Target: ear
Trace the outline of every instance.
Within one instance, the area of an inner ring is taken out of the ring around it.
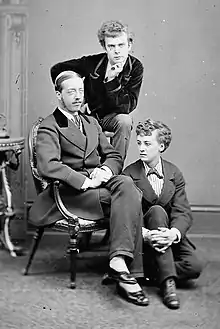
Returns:
[[[59,100],[61,100],[61,95],[60,91],[56,91],[56,95]]]
[[[163,142],[162,144],[161,142],[160,147],[159,149],[161,153],[165,150],[165,146]]]
[[[128,41],[128,50],[130,51],[132,47],[132,42]]]

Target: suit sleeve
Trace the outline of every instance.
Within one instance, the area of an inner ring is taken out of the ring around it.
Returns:
[[[136,61],[133,65],[129,80],[127,83],[124,80],[120,75],[114,79],[110,81],[105,83],[106,95],[107,103],[109,108],[114,108],[116,113],[128,114],[136,108],[143,78],[143,66],[139,60]]]
[[[171,227],[175,227],[176,228],[180,231],[182,238],[185,236],[187,231],[188,231],[192,224],[193,219],[192,214],[185,190],[185,181],[182,174],[178,169],[175,175],[175,182],[176,190],[174,196],[172,200],[171,207],[170,220],[171,218]]]
[[[69,185],[78,190],[80,189],[84,182],[86,177],[82,174],[76,171],[70,167],[62,163],[61,158],[61,149],[59,139],[59,134],[55,126],[49,125],[43,122],[39,128],[37,138],[36,150],[37,156],[37,167],[40,174],[43,177],[50,180],[59,180]]]
[[[73,71],[77,73],[83,77],[85,77],[89,68],[89,56],[84,56],[82,57],[77,59],[73,59],[58,63],[53,66],[52,67],[50,71],[52,80],[54,84],[56,78],[60,73],[64,71],[69,70]]]

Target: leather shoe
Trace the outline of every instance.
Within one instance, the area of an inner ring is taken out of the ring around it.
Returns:
[[[139,306],[147,306],[149,303],[149,299],[142,290],[140,290],[136,292],[129,292],[121,286],[118,283],[117,287],[117,291],[120,296],[129,302]]]
[[[169,278],[165,280],[162,286],[163,301],[166,306],[171,309],[178,309],[180,306],[180,302],[178,297],[176,293],[176,286],[175,282],[173,278]]]
[[[124,283],[129,284],[136,284],[137,282],[137,280],[129,273],[122,271],[123,272],[119,272],[110,267],[109,266],[108,273],[104,275],[102,282],[102,284],[108,284],[112,282],[112,281]]]

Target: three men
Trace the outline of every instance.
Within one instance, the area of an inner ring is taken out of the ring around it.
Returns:
[[[145,275],[152,279],[156,278],[161,289],[163,297],[164,304],[171,309],[175,309],[179,308],[180,304],[176,291],[176,280],[182,280],[195,279],[199,277],[202,267],[195,253],[195,247],[187,237],[186,234],[192,223],[192,215],[185,191],[185,182],[182,174],[178,168],[173,164],[163,159],[161,155],[169,146],[172,138],[171,131],[166,125],[161,122],[148,119],[148,120],[139,123],[136,128],[137,143],[139,151],[140,159],[130,165],[124,170],[124,174],[132,178],[139,189],[143,192],[142,205],[144,220],[143,236],[145,241],[144,246],[144,259]]]
[[[176,291],[176,280],[194,279],[200,275],[201,265],[195,254],[195,247],[185,235],[192,223],[192,215],[186,195],[184,178],[178,168],[173,164],[161,158],[161,153],[165,151],[171,142],[171,130],[159,121],[148,120],[138,125],[136,130],[140,159],[126,168],[122,177],[120,175],[127,152],[132,128],[132,120],[130,113],[136,108],[143,77],[143,67],[140,61],[129,54],[133,40],[126,26],[117,21],[110,21],[103,24],[98,33],[99,42],[106,52],[100,54],[85,56],[56,64],[51,68],[51,75],[54,83],[59,104],[58,108],[44,120],[39,129],[37,143],[38,169],[41,175],[47,178],[60,180],[63,184],[61,191],[64,201],[72,212],[85,219],[99,219],[106,214],[110,215],[110,245],[108,278],[116,281],[119,294],[132,303],[143,306],[150,302],[135,279],[143,276],[142,267],[142,237],[141,233],[142,219],[141,203],[144,216],[143,234],[144,238],[144,259],[146,276],[157,279],[163,295],[164,304],[171,309],[178,309],[180,304]],[[38,196],[30,212],[30,220],[36,225],[47,225],[61,219],[49,188]],[[114,131],[111,147],[101,130]],[[87,103],[89,116],[81,113],[83,103]],[[81,77],[84,77],[84,86]]]
[[[73,59],[58,63],[51,68],[51,75],[53,82],[62,71],[69,70],[75,71],[85,78],[84,82],[85,88],[85,102],[88,103],[89,111],[98,121],[103,130],[115,132],[111,142],[114,147],[121,155],[123,160],[125,160],[131,135],[132,125],[132,118],[130,114],[137,106],[138,98],[143,77],[143,66],[139,60],[129,54],[133,42],[133,38],[127,27],[118,21],[109,21],[102,24],[98,32],[98,39],[105,52],[103,53],[82,57],[77,59]]]
[[[111,279],[116,281],[119,294],[132,303],[143,306],[148,305],[148,300],[135,278],[143,276],[142,247],[142,228],[141,193],[129,177],[119,175],[122,169],[123,162],[119,153],[110,145],[96,119],[80,113],[84,97],[84,87],[82,78],[76,73],[71,71],[64,71],[55,79],[55,88],[59,106],[41,123],[38,131],[36,149],[38,159],[37,164],[40,175],[48,179],[57,179],[62,183],[60,192],[67,208],[81,218],[94,220],[102,218],[106,215],[110,217],[110,236],[109,267],[108,274]],[[36,226],[48,225],[54,223],[62,217],[57,208],[50,187],[38,195],[29,213],[31,222]]]

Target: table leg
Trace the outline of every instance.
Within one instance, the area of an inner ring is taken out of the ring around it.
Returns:
[[[2,185],[2,189],[3,187],[6,195],[6,207],[4,211],[0,214],[3,216],[3,225],[2,229],[0,233],[0,242],[3,246],[5,249],[9,251],[12,257],[16,257],[22,250],[22,248],[14,245],[11,240],[10,233],[10,223],[11,219],[15,216],[12,205],[12,196],[10,188],[6,174],[6,163],[3,161],[1,165]]]

